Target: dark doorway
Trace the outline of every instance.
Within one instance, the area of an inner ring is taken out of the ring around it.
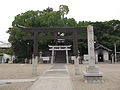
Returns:
[[[56,51],[55,58],[55,63],[66,63],[66,52],[64,51]]]
[[[103,54],[99,54],[98,57],[98,62],[103,62]]]

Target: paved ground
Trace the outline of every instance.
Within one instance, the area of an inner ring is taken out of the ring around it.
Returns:
[[[71,79],[68,73],[68,71],[65,65],[66,64],[54,64],[54,66],[49,69],[41,76],[39,78],[28,90],[41,90],[39,89],[44,90],[73,90],[72,83]]]
[[[100,67],[100,71],[104,72],[103,73],[103,78],[104,82],[102,83],[97,84],[85,83],[84,80],[82,73],[86,69],[86,65],[80,64],[80,69],[81,75],[77,76],[75,76],[74,66],[73,64],[67,65],[62,67],[58,65],[53,66],[54,64],[53,65],[47,64],[39,64],[38,67],[38,75],[42,76],[39,79],[41,78],[41,82],[44,83],[44,79],[49,80],[47,84],[50,82],[53,82],[58,83],[54,88],[58,87],[62,90],[61,88],[62,88],[61,86],[57,86],[62,79],[63,81],[61,82],[67,81],[65,80],[69,81],[67,83],[71,86],[68,86],[74,89],[72,90],[120,90],[120,64],[96,64]],[[0,80],[6,80],[10,79],[15,80],[22,79],[26,80],[30,79],[31,80],[36,79],[39,77],[34,77],[31,75],[32,71],[32,65],[28,64],[0,64]],[[20,83],[13,82],[15,83],[11,82],[11,83],[9,82],[5,84],[0,84],[0,90],[27,90],[31,88],[33,84],[37,83],[37,81],[35,82],[18,82]],[[54,86],[54,84],[50,83],[53,84],[49,86]],[[42,84],[46,86],[43,87],[46,87],[47,86],[44,84]],[[58,77],[60,77],[59,81],[58,78]],[[38,89],[41,90],[45,90],[43,89]],[[53,79],[54,76],[54,80],[50,80]],[[70,80],[71,78],[71,82],[70,84]],[[61,85],[63,84],[64,87],[64,83],[61,84]],[[54,74],[52,73],[53,71],[54,73]],[[55,80],[57,79],[58,81]],[[73,85],[70,85],[71,84]]]

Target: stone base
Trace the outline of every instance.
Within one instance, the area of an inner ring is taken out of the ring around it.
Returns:
[[[87,66],[86,68],[86,72],[89,73],[99,73],[99,68],[96,66]]]
[[[85,73],[84,71],[84,76],[85,82],[92,83],[98,83],[103,82],[102,77],[103,77],[103,73],[101,71],[100,73],[98,67],[94,66],[91,66],[87,67],[87,69]]]

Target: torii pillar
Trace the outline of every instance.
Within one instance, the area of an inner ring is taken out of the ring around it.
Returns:
[[[34,32],[34,41],[33,54],[34,56],[32,62],[32,72],[33,76],[37,76],[37,69],[38,57],[38,32]]]

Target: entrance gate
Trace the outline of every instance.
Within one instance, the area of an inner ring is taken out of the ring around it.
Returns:
[[[34,56],[38,56],[39,52],[38,51],[38,40],[47,40],[62,39],[69,39],[73,40],[73,52],[74,56],[77,56],[78,54],[78,39],[87,39],[87,35],[78,35],[82,32],[87,32],[87,27],[59,27],[47,28],[29,27],[25,27],[18,25],[17,27],[23,32],[27,32],[35,34],[32,36],[24,36],[23,39],[26,40],[30,40],[28,39],[34,40],[34,44],[33,51]],[[39,32],[40,33],[44,33],[42,32],[46,33],[50,32],[54,34],[53,36],[40,36]],[[57,36],[55,35],[59,32],[60,33],[72,33],[71,35],[63,36]]]
[[[86,34],[87,30],[87,27],[60,27],[46,28],[26,27],[18,25],[16,26],[23,32],[33,33],[33,36],[25,36],[24,35],[23,40],[34,40],[33,50],[33,54],[35,58],[35,59],[33,58],[32,65],[33,63],[33,71],[32,69],[33,75],[37,75],[37,61],[38,57],[37,56],[39,55],[38,48],[38,40],[52,40],[56,39],[54,40],[58,39],[56,40],[61,39],[69,39],[73,40],[73,55],[75,56],[75,60],[77,58],[78,54],[78,39],[87,39],[87,35],[80,35],[81,32],[85,32]],[[40,33],[47,33],[49,32],[53,34],[50,36],[41,36]],[[57,36],[58,33],[68,33],[68,35],[64,36]],[[77,66],[78,68],[78,65]]]

